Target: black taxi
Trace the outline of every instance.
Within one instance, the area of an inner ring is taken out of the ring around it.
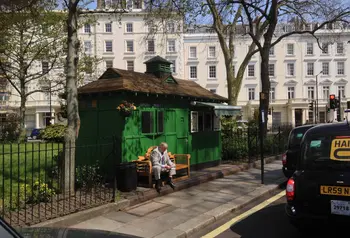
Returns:
[[[293,225],[302,228],[311,221],[311,222],[323,220],[327,222],[332,221],[340,222],[343,221],[350,222],[350,127],[347,121],[342,123],[324,124],[310,128],[304,135],[301,144],[301,153],[298,159],[295,174],[287,181],[286,192],[287,203],[285,209],[286,213]]]

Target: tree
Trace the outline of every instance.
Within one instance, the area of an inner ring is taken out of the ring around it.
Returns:
[[[50,74],[51,71],[62,67],[61,62],[63,54],[63,42],[64,36],[62,36],[63,24],[64,17],[62,13],[52,11],[55,6],[45,1],[38,1],[29,6],[15,12],[2,12],[2,20],[0,54],[0,68],[2,76],[8,80],[9,84],[13,87],[20,97],[20,113],[21,123],[20,121],[21,140],[25,139],[25,115],[27,98],[34,93],[61,90],[62,81]],[[49,84],[52,88],[47,88]]]
[[[325,26],[329,26],[341,22],[347,22],[350,13],[350,9],[346,4],[341,1],[332,1],[331,6],[329,1],[323,0],[270,0],[266,1],[252,0],[229,1],[244,9],[244,15],[242,15],[242,24],[249,24],[249,29],[248,34],[256,45],[261,57],[261,77],[262,93],[266,95],[265,99],[260,101],[260,108],[267,112],[269,104],[270,81],[268,72],[269,56],[269,52],[271,48],[287,37],[298,34],[308,34],[312,36],[317,40],[318,46],[322,49],[319,37],[316,33]],[[265,113],[265,123],[261,129],[266,134],[267,122],[267,113]],[[263,31],[263,41],[261,42],[261,36],[259,32]],[[281,30],[276,31],[279,26],[286,28]]]
[[[234,68],[233,61],[235,54],[235,41],[237,36],[242,34],[245,30],[244,26],[241,23],[243,6],[239,6],[228,1],[220,1],[210,0],[202,1],[180,0],[170,0],[166,1],[162,0],[151,0],[146,3],[148,15],[146,18],[151,20],[155,19],[159,19],[160,24],[169,20],[177,20],[182,23],[184,21],[187,27],[199,28],[208,26],[216,32],[224,58],[225,64],[227,85],[229,104],[232,105],[237,105],[237,101],[241,87],[245,71],[252,56],[257,52],[254,40],[250,45],[247,54],[239,66],[237,72]],[[257,32],[256,37],[260,39],[264,31],[263,27]],[[161,28],[166,31],[166,27]]]

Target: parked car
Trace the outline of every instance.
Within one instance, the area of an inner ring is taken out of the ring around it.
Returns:
[[[345,225],[349,224],[350,220],[350,128],[348,123],[336,123],[316,126],[306,131],[301,144],[301,156],[298,157],[296,170],[292,177],[287,181],[286,192],[287,203],[285,209],[287,215],[293,225],[302,230],[313,224],[322,224],[319,222],[326,222],[331,225],[334,220],[336,225],[346,221]],[[337,229],[330,226],[336,231]]]
[[[41,139],[41,135],[40,135],[43,129],[38,128],[34,128],[36,129],[33,129],[30,135],[30,138],[34,139],[32,140]]]
[[[308,130],[313,127],[315,126],[313,125],[303,125],[305,126],[300,126],[293,129],[290,132],[286,148],[286,152],[282,155],[282,169],[284,174],[287,178],[291,177],[294,172],[296,168],[296,162],[300,155],[300,144],[304,134]]]

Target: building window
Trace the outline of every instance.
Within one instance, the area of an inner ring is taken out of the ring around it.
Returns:
[[[311,63],[307,63],[307,75],[309,76],[313,76],[314,74],[314,64],[312,61]]]
[[[87,33],[91,33],[91,25],[89,24],[85,24],[84,27],[84,32]]]
[[[306,52],[307,55],[313,55],[314,53],[314,48],[313,43],[307,43],[307,47]]]
[[[322,43],[322,54],[329,54],[329,47],[328,43]]]
[[[287,43],[287,55],[294,55],[294,44],[289,43],[288,45]]]
[[[105,41],[105,52],[113,52],[113,46],[112,41]]]
[[[288,63],[287,66],[287,75],[290,76],[295,76],[295,69],[294,65],[295,67],[294,63]]]
[[[329,62],[322,62],[322,74],[325,75],[329,75]]]
[[[343,54],[344,52],[344,46],[343,42],[338,42],[337,45],[337,54]]]
[[[269,76],[274,77],[275,75],[275,64],[269,64],[268,68]]]
[[[275,54],[274,50],[274,46],[272,46],[269,51],[269,55],[272,56],[276,55]]]
[[[309,123],[312,123],[314,120],[314,116],[313,111],[310,111],[309,109],[308,113],[308,117]]]
[[[189,49],[189,52],[190,58],[197,58],[197,54],[196,47],[195,46],[191,46]]]
[[[126,52],[134,52],[134,44],[132,43],[135,43],[131,40],[127,40],[126,43]]]
[[[340,75],[345,75],[345,63],[343,62],[337,62],[337,74]]]
[[[308,87],[308,99],[314,99],[315,92],[314,89],[315,91],[314,87]]]
[[[338,94],[340,97],[341,98],[345,98],[345,86],[338,86]]]
[[[323,86],[323,98],[328,100],[330,93],[330,87],[328,86]]]
[[[213,66],[209,66],[209,78],[211,79],[215,79],[216,77],[216,66],[214,65],[215,66],[211,65]]]
[[[248,100],[255,100],[255,88],[248,88]]]
[[[105,32],[110,33],[112,32],[112,24],[110,23],[106,23],[105,26]]]
[[[113,68],[113,60],[107,60],[105,61],[106,69],[111,68]]]
[[[270,90],[270,101],[274,101],[275,99],[275,87],[271,87]]]
[[[216,56],[216,50],[215,46],[209,46],[208,51],[208,57],[211,58],[215,58]]]
[[[288,99],[294,99],[295,97],[295,87],[288,87]]]
[[[84,41],[84,52],[87,54],[91,54],[92,52],[92,45],[91,41]]]
[[[150,33],[156,33],[157,31],[157,26],[153,23],[155,22],[152,21],[148,22],[147,26],[149,34]]]
[[[134,71],[134,61],[127,61],[127,70],[130,71]]]
[[[211,131],[212,130],[220,130],[220,118],[215,116],[211,113],[207,113],[195,111],[191,111],[191,132]]]
[[[133,23],[126,23],[126,32],[128,33],[132,33],[133,31]]]
[[[141,115],[142,133],[149,134],[149,133],[153,133],[153,121],[154,123],[152,112],[150,111],[143,111],[141,114]]]
[[[141,9],[142,7],[142,0],[133,0],[133,9]]]
[[[176,73],[176,60],[170,60],[168,61],[172,63],[170,66],[171,71],[172,73]]]
[[[147,51],[150,52],[154,53],[155,51],[155,44],[154,40],[148,40],[147,47]]]
[[[209,90],[209,91],[216,94],[217,90],[214,88],[210,89]]]
[[[190,66],[190,79],[197,79],[197,66]]]
[[[47,61],[43,61],[42,64],[42,74],[47,74],[49,71],[49,63]]]
[[[250,64],[249,66],[248,64],[248,77],[254,77],[255,75],[255,65],[254,64]]]
[[[175,44],[175,40],[168,40],[168,52],[175,52],[176,50]]]
[[[175,26],[174,22],[169,22],[167,25],[168,34],[169,33],[174,33],[175,31]]]

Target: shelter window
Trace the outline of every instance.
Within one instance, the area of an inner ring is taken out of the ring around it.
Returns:
[[[212,131],[216,131],[220,130],[220,118],[214,115],[210,112],[204,112],[192,111],[191,114],[191,132]]]
[[[157,111],[143,111],[141,115],[142,119],[142,133],[145,134],[160,134],[164,132],[164,111],[160,110],[155,110]]]
[[[164,131],[164,112],[162,111],[157,111],[157,133],[163,133]]]
[[[152,112],[150,111],[143,111],[142,114],[142,133],[152,133],[153,131],[153,119]]]

